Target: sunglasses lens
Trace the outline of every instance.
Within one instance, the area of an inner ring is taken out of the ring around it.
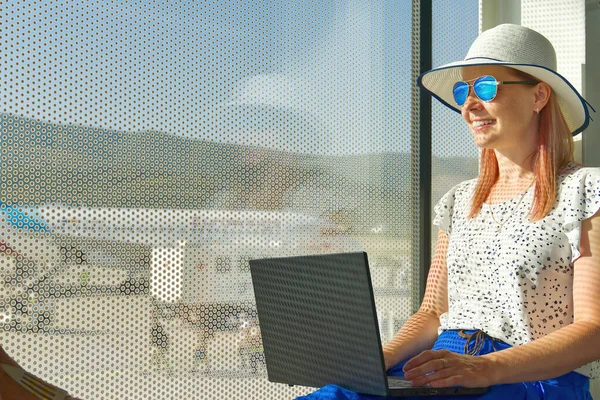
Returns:
[[[494,99],[497,93],[497,82],[495,78],[491,76],[482,76],[475,81],[473,85],[475,94],[483,101],[490,101]]]
[[[467,98],[469,91],[469,85],[465,82],[456,82],[454,85],[453,89],[453,93],[454,99],[456,103],[458,106],[462,106],[465,102]]]

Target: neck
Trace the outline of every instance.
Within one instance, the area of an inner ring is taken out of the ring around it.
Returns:
[[[535,178],[534,171],[534,167],[533,154],[531,153],[527,155],[522,154],[520,155],[508,155],[497,150],[495,152],[498,163],[499,173],[498,182],[503,183],[515,183],[525,181],[531,181]]]

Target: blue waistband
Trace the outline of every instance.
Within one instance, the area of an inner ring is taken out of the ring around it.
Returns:
[[[460,354],[466,354],[465,347],[468,339],[463,336],[472,336],[468,344],[468,349],[473,351],[479,339],[481,340],[480,347],[475,353],[470,353],[473,355],[481,355],[488,354],[492,352],[506,349],[512,347],[512,346],[500,340],[491,337],[480,330],[445,330],[440,334],[433,347],[432,350],[439,350],[443,349]]]

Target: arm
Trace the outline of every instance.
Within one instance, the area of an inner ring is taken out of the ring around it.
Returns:
[[[458,385],[470,387],[543,380],[560,376],[590,362],[600,359],[600,281],[600,211],[591,218],[582,222],[580,244],[581,257],[574,262],[573,296],[574,310],[574,322],[543,337],[523,345],[480,356],[458,355],[444,350],[438,351],[425,351],[407,363],[404,368],[406,372],[405,377],[417,385],[429,384],[434,387],[442,387]]]
[[[448,243],[448,237],[444,231],[439,230],[434,257],[428,277],[423,301],[418,312],[413,315],[403,326],[393,339],[384,345],[383,351],[385,363],[387,369],[419,353],[432,347],[438,336],[439,316],[448,310],[447,292],[447,272],[446,259]]]

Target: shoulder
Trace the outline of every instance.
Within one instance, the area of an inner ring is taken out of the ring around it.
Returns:
[[[556,209],[570,214],[577,215],[578,221],[583,217],[589,217],[589,213],[600,207],[600,168],[596,167],[587,167],[572,163],[560,172],[557,183],[558,185]]]
[[[477,183],[477,178],[464,181],[457,184],[448,191],[442,198],[453,198],[454,200],[459,199],[463,199],[465,198],[470,199],[472,195],[474,189]]]
[[[582,250],[585,254],[589,250],[585,247],[588,239],[581,240],[589,235],[590,227],[582,226],[583,223],[589,224],[589,220],[595,216],[600,209],[600,168],[594,167],[588,167],[570,162],[559,174],[557,200],[551,212],[544,218],[545,222],[556,227],[566,235],[571,248],[570,263],[574,261],[581,256]]]
[[[468,205],[472,196],[473,191],[477,182],[477,179],[470,179],[462,182],[454,186],[442,196],[433,209],[439,218],[445,216],[450,217],[455,214],[456,210],[463,211],[468,208]]]
[[[558,184],[559,182],[559,190],[566,190],[577,191],[586,188],[591,189],[600,187],[600,167],[589,167],[574,163],[569,163],[559,174]]]
[[[600,168],[594,167],[588,167],[571,163],[559,174],[557,200],[552,211],[548,214],[547,219],[561,224],[567,234],[572,233],[574,241],[578,243],[581,222],[594,216],[600,209]]]

